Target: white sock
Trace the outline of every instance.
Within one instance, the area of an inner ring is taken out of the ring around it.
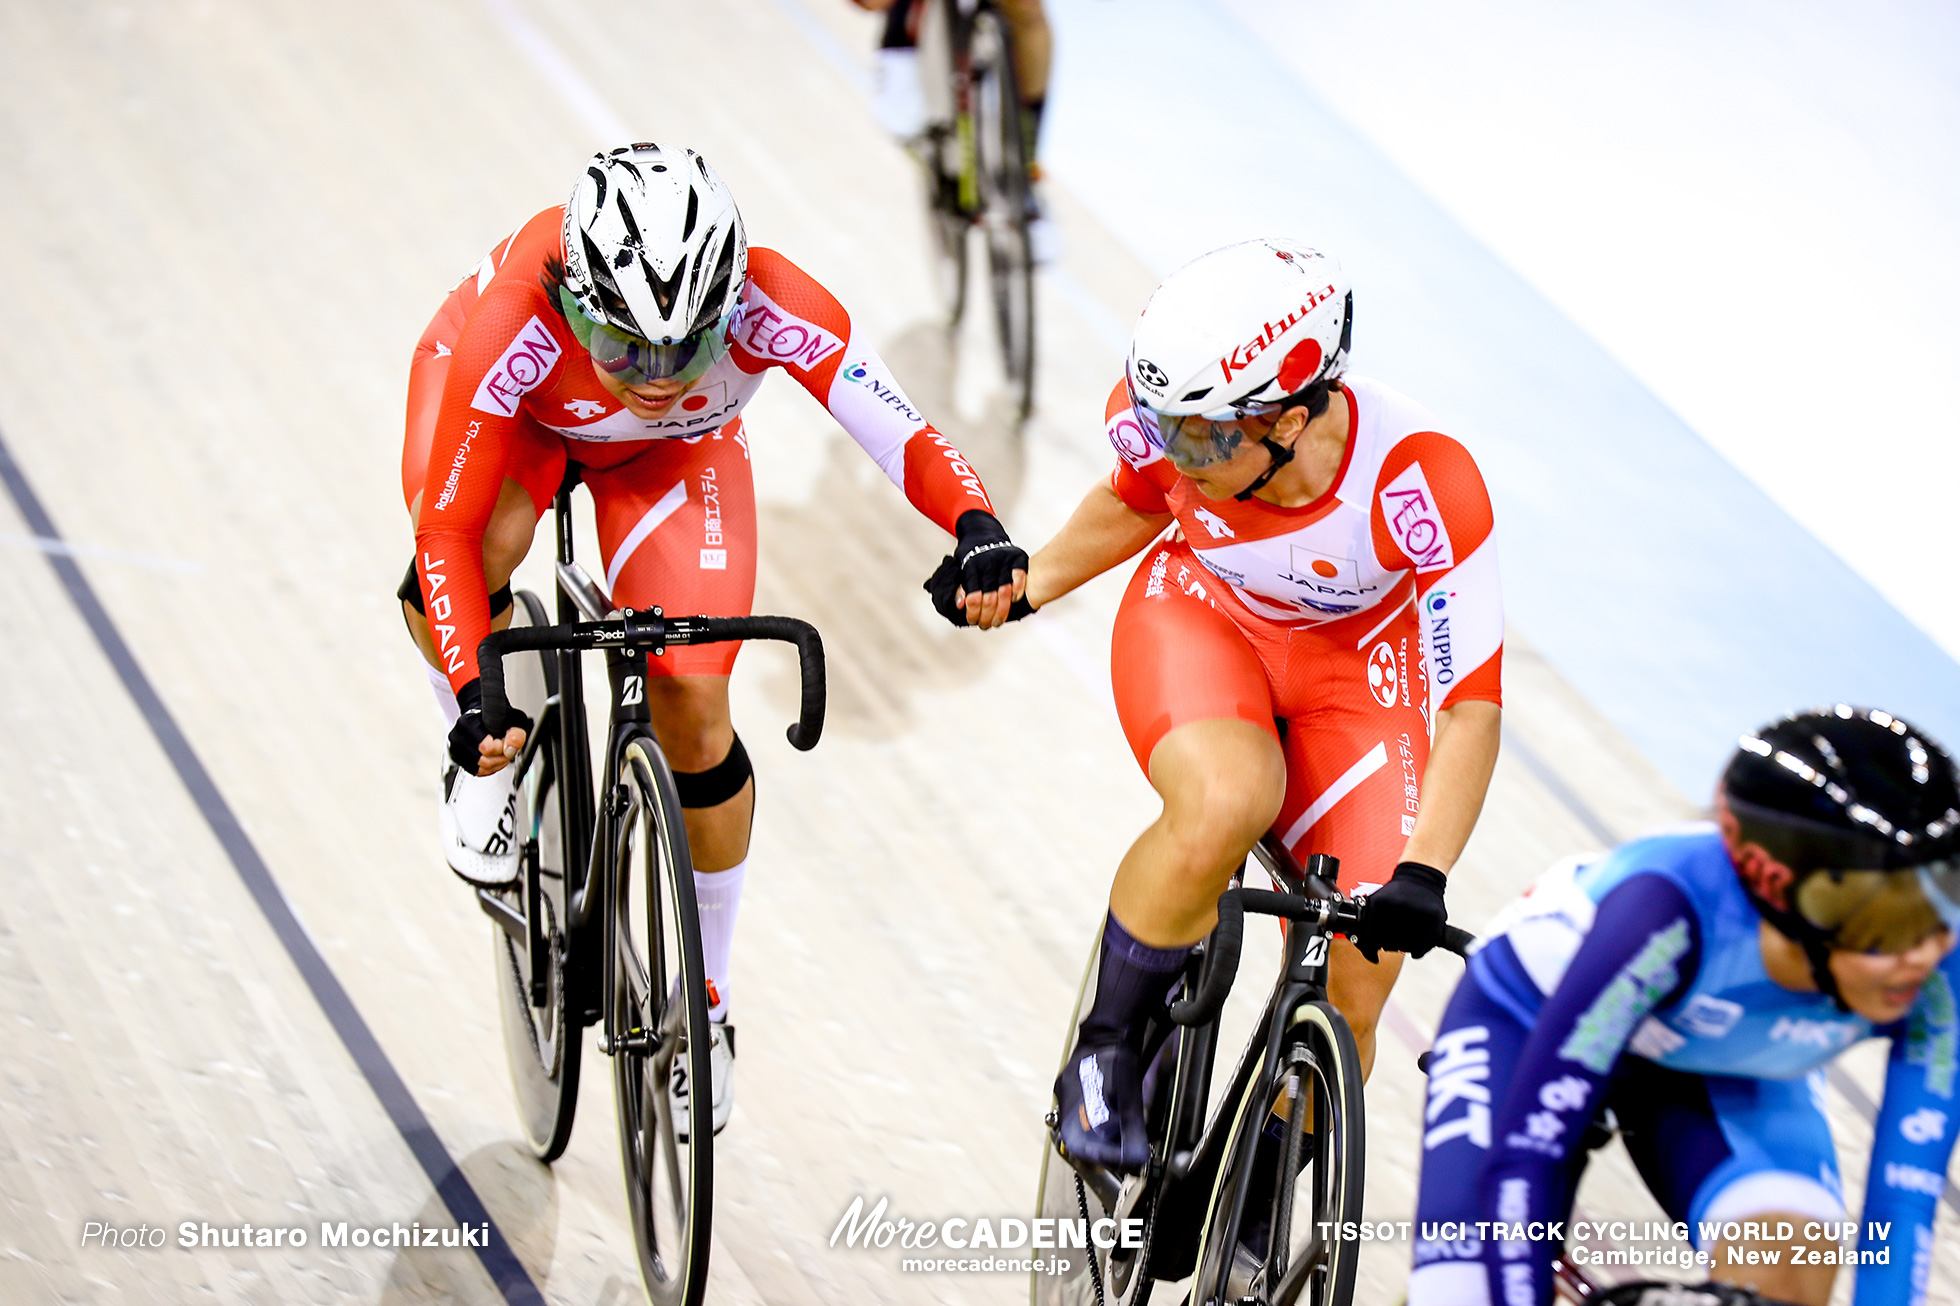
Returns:
[[[460,707],[445,674],[425,663],[425,670],[431,686],[435,693],[439,709],[443,716],[445,731],[453,727],[460,716]]]
[[[735,923],[746,872],[745,860],[734,867],[718,872],[694,872],[705,972],[719,1000],[710,1007],[710,1020],[726,1019],[729,1000],[730,957]]]

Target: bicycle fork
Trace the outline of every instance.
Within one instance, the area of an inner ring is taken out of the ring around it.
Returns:
[[[626,740],[636,727],[652,727],[646,699],[646,652],[639,647],[610,648],[605,655],[612,703],[605,775],[612,783],[600,801],[598,830],[593,841],[586,883],[603,887],[598,899],[606,906],[606,918],[598,923],[601,937],[602,1030],[597,1044],[606,1056],[622,1052],[645,1054],[654,1051],[659,1035],[637,1025],[623,1028],[628,996],[617,991],[624,980],[620,967],[621,933],[630,927],[623,874],[634,806],[630,786],[624,781]],[[589,900],[581,903],[583,917],[590,920],[592,905]]]

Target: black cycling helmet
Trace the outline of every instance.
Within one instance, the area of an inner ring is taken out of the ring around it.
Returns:
[[[1761,914],[1780,932],[1804,945],[1822,990],[1836,994],[1826,962],[1833,948],[1895,953],[1913,947],[1933,932],[1960,926],[1960,780],[1947,753],[1906,722],[1885,712],[1839,705],[1787,717],[1741,739],[1716,789],[1716,815],[1743,887]]]

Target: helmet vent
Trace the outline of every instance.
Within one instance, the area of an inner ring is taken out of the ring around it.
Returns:
[[[600,311],[606,321],[638,334],[636,321],[619,290],[604,256],[590,236],[580,233],[585,245],[587,266]]]
[[[1213,387],[1206,386],[1182,395],[1180,402],[1189,402],[1201,399],[1210,393]]]
[[[603,208],[609,189],[607,177],[603,171],[595,167],[588,167],[587,173],[595,182],[597,189],[597,195],[594,202],[594,209]]]
[[[670,318],[678,296],[680,282],[686,270],[686,260],[684,256],[670,278],[663,282],[656,276],[650,263],[643,259],[640,262],[645,278],[663,318]]]
[[[717,259],[708,292],[701,300],[702,307],[696,321],[691,326],[691,330],[700,330],[712,325],[719,320],[724,302],[728,298],[733,271],[735,239],[732,230],[724,240],[721,252]]]
[[[621,218],[625,233],[623,245],[636,249],[644,248],[644,239],[623,193],[616,195],[615,206]],[[625,266],[622,262],[615,266]]]
[[[698,192],[690,185],[682,235],[682,241],[686,240],[692,236],[698,217],[699,205]]]

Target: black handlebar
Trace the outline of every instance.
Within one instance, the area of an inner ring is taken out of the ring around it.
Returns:
[[[1237,887],[1226,890],[1218,899],[1218,923],[1208,941],[1196,993],[1170,1005],[1170,1020],[1179,1025],[1203,1025],[1217,1017],[1236,979],[1242,947],[1246,911],[1313,924],[1327,932],[1353,936],[1365,918],[1366,899],[1352,899],[1335,893],[1322,897]],[[1469,932],[1445,923],[1440,946],[1463,957],[1476,937]]]
[[[552,649],[639,648],[656,652],[668,646],[759,639],[776,640],[795,644],[799,652],[801,695],[799,720],[787,728],[788,741],[801,752],[814,748],[822,733],[826,707],[825,663],[821,639],[813,625],[797,619],[777,616],[667,618],[658,613],[627,613],[617,620],[544,627],[516,626],[488,635],[478,647],[484,724],[492,735],[502,735],[509,709],[502,656],[511,652]]]

